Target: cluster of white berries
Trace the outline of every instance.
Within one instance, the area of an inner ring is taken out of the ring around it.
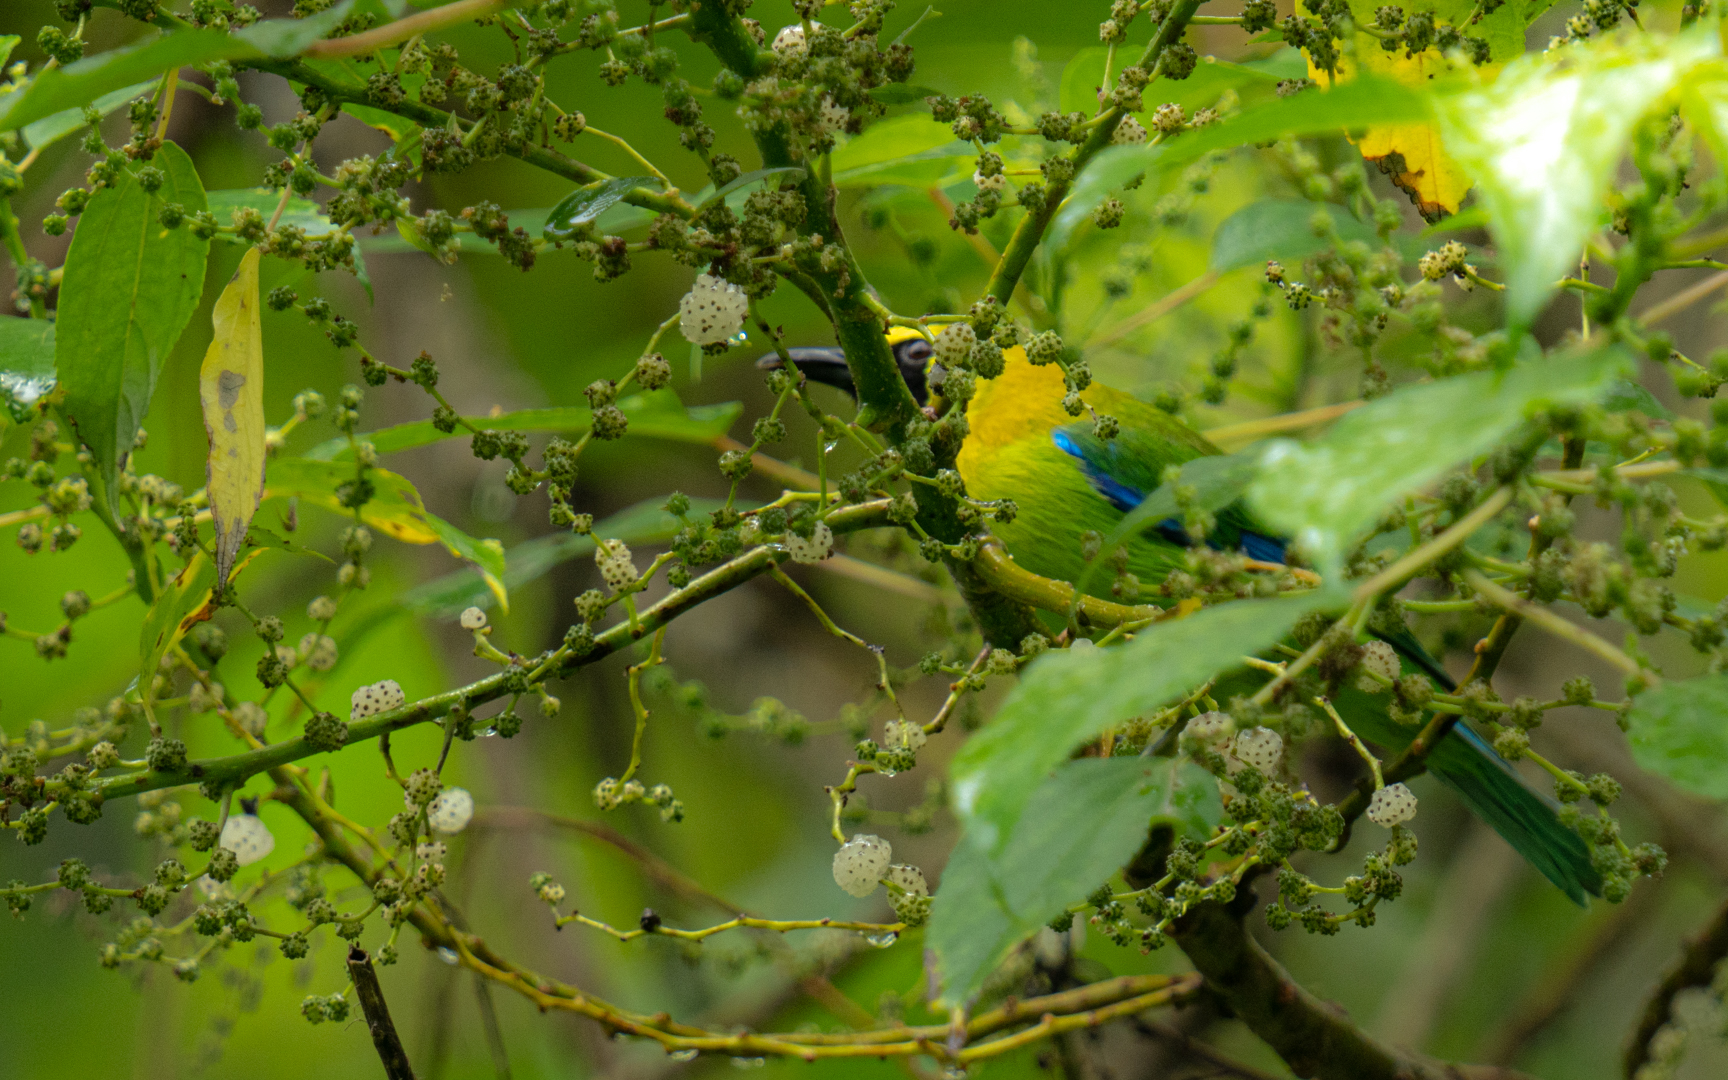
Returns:
[[[259,817],[249,814],[232,814],[225,822],[218,841],[220,847],[233,853],[239,866],[243,866],[258,862],[270,854],[275,846],[274,837]]]
[[[634,564],[630,550],[623,541],[614,539],[600,541],[595,550],[595,561],[607,586],[616,592],[638,580],[638,571]]]
[[[1001,173],[986,175],[980,172],[975,172],[972,179],[976,187],[981,191],[1004,191],[1007,184],[1007,177]]]
[[[785,545],[793,561],[802,564],[816,564],[830,557],[833,552],[834,537],[831,529],[826,523],[818,522],[814,527],[811,537],[807,539],[790,532],[786,535]]]
[[[1227,712],[1209,711],[1191,719],[1183,730],[1182,741],[1202,746],[1221,752],[1226,746],[1235,730],[1234,720]]]
[[[944,367],[951,368],[960,366],[966,362],[971,350],[977,339],[974,331],[970,324],[963,322],[948,324],[937,336],[933,344],[933,353],[934,361]]]
[[[1243,763],[1269,775],[1273,774],[1283,754],[1283,739],[1276,731],[1263,727],[1255,727],[1242,732],[1236,738],[1233,749],[1234,756]]]
[[[428,824],[433,831],[449,835],[459,833],[465,829],[472,819],[475,807],[474,799],[467,790],[459,788],[448,788],[436,797],[427,808]]]
[[[255,702],[247,701],[240,703],[233,708],[232,715],[244,730],[256,737],[262,737],[269,719],[268,714],[264,708]]]
[[[353,692],[351,699],[351,720],[355,721],[399,707],[405,703],[405,696],[399,684],[394,680],[386,679],[374,684],[363,686]]]
[[[889,901],[899,919],[910,926],[918,926],[928,921],[931,902],[927,880],[919,868],[905,864],[895,864],[890,866],[882,881],[888,888]]]
[[[916,752],[927,742],[928,736],[921,725],[914,722],[898,718],[888,720],[884,727],[883,744],[885,748],[896,751],[904,749]]]
[[[1402,668],[1398,655],[1391,645],[1383,641],[1376,640],[1365,644],[1360,664],[1364,672],[1355,681],[1360,690],[1370,693],[1380,693],[1387,689],[1387,685],[1369,674],[1379,675],[1390,682],[1400,677]]]
[[[333,638],[327,635],[308,633],[299,642],[297,652],[298,658],[312,670],[322,672],[331,670],[335,665],[339,656],[337,643]]]
[[[1417,811],[1417,799],[1404,783],[1394,783],[1377,790],[1371,800],[1365,815],[1374,823],[1390,829],[1414,818]]]
[[[488,618],[484,610],[475,606],[470,606],[463,611],[459,618],[460,624],[464,630],[476,631],[485,628],[488,624]]]
[[[748,295],[739,287],[713,275],[703,274],[698,276],[690,291],[679,301],[680,332],[695,345],[707,345],[725,341],[738,333],[742,327],[749,308]]]
[[[805,52],[807,48],[806,36],[802,25],[788,25],[778,32],[772,42],[771,47],[774,52],[782,56],[799,55]]]
[[[856,897],[865,897],[870,895],[888,872],[892,862],[892,849],[889,842],[874,835],[857,834],[837,851],[833,861],[833,875],[836,882],[843,890]]]
[[[1129,115],[1120,122],[1114,132],[1111,140],[1113,145],[1141,145],[1147,141],[1148,134],[1144,126],[1133,116]]]

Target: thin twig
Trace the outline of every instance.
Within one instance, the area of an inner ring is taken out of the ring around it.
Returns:
[[[1545,607],[1531,602],[1496,584],[1476,570],[1465,570],[1463,576],[1470,586],[1502,610],[1512,612],[1551,634],[1594,654],[1631,675],[1645,678],[1653,687],[1660,684],[1660,678],[1621,650],[1597,635],[1569,621]]]
[[[354,988],[388,1080],[415,1080],[413,1071],[392,1020],[375,970],[367,953],[356,944],[348,952],[347,965]]]

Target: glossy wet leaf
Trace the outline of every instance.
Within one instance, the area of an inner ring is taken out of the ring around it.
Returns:
[[[743,410],[739,402],[685,407],[671,389],[647,393],[629,395],[615,402],[629,420],[628,436],[657,438],[673,441],[709,444],[726,434]],[[520,410],[498,416],[476,416],[467,418],[476,428],[496,430],[578,432],[588,429],[593,414],[583,406],[565,406],[548,408]],[[398,425],[362,435],[380,453],[393,453],[450,438],[470,438],[471,432],[460,425],[453,433],[440,432],[429,420]],[[347,438],[336,438],[313,447],[306,455],[308,459],[329,461],[350,459],[353,451]]]
[[[1136,756],[1104,759],[1089,758],[1063,762],[1031,793],[1020,825],[1005,846],[995,853],[966,834],[951,854],[934,899],[927,943],[935,951],[945,1004],[969,1002],[1010,951],[1071,905],[1078,903],[1132,859],[1155,824],[1169,824],[1177,834],[1203,840],[1217,822],[1217,788],[1211,777],[1187,761]]]
[[[1550,54],[1528,55],[1508,65],[1494,84],[1435,97],[1439,123],[1449,151],[1479,183],[1479,197],[1488,211],[1501,262],[1509,321],[1516,327],[1527,327],[1553,292],[1556,282],[1576,266],[1585,238],[1599,227],[1607,211],[1603,198],[1634,126],[1695,67],[1720,53],[1714,27],[1701,27],[1668,41],[1604,38]]]
[[[55,323],[44,319],[0,317],[0,432],[9,419],[22,422],[30,417],[30,407],[55,386]]]
[[[1332,594],[1234,602],[1148,627],[1124,645],[1051,651],[1028,666],[990,724],[962,745],[951,766],[955,809],[981,851],[995,856],[1016,832],[1028,796],[1073,749],[1113,726],[1154,711],[1192,691],[1238,658],[1274,644],[1304,613],[1339,601]]]
[[[207,489],[215,532],[214,548],[218,582],[226,581],[263,492],[265,465],[264,368],[258,276],[260,250],[253,246],[246,251],[234,276],[217,300],[213,312],[213,336],[200,370],[200,400],[209,448],[206,465]]]
[[[1711,799],[1728,799],[1728,675],[1716,674],[1665,684],[1638,697],[1629,717],[1627,739],[1638,766],[1662,776],[1688,792]]]
[[[659,189],[660,183],[655,177],[634,176],[612,178],[575,189],[551,209],[542,228],[543,235],[548,239],[559,240],[570,239],[580,231],[578,227],[593,222],[632,191],[638,188]]]
[[[1347,415],[1322,437],[1307,444],[1281,438],[1266,445],[1261,458],[1261,474],[1249,490],[1250,505],[1267,525],[1295,539],[1325,569],[1335,567],[1348,547],[1396,503],[1461,462],[1482,453],[1512,437],[1532,411],[1540,407],[1598,401],[1630,367],[1626,354],[1612,347],[1596,351],[1527,362],[1504,372],[1485,371],[1402,388]]]
[[[59,301],[56,364],[68,411],[80,439],[90,449],[111,506],[120,461],[129,451],[148,408],[157,377],[201,297],[208,242],[196,238],[187,226],[167,230],[156,218],[167,202],[179,203],[188,215],[206,208],[203,190],[190,158],[176,144],[166,142],[153,160],[165,179],[155,194],[144,192],[130,172],[124,172],[115,186],[97,191],[79,219],[66,260]]]
[[[1329,243],[1316,236],[1312,223],[1317,213],[1328,213],[1341,240],[1377,244],[1377,238],[1372,226],[1354,217],[1344,207],[1298,200],[1268,200],[1247,204],[1220,223],[1214,235],[1209,265],[1212,271],[1221,273],[1278,259],[1295,264],[1323,249]]]

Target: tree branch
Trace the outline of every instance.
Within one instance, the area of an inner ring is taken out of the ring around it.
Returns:
[[[350,946],[347,958],[347,967],[376,1049],[381,1060],[388,1080],[416,1080],[390,1015],[378,977],[369,956],[358,944]]]
[[[1710,984],[1717,964],[1728,955],[1728,900],[1698,934],[1686,942],[1678,961],[1668,972],[1652,993],[1634,1030],[1623,1063],[1624,1075],[1631,1079],[1650,1058],[1651,1041],[1672,1018],[1675,998],[1684,990]]]
[[[1208,901],[1194,906],[1172,926],[1172,937],[1205,978],[1207,986],[1300,1077],[1322,1080],[1520,1080],[1523,1074],[1495,1067],[1445,1063],[1398,1051],[1375,1040],[1335,1007],[1321,1001],[1298,984],[1248,933],[1242,920],[1254,901],[1252,890],[1243,888],[1230,906]]]

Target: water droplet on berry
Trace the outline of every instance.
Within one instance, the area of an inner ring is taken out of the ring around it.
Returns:
[[[671,1051],[667,1056],[672,1060],[678,1062],[686,1062],[694,1060],[699,1056],[699,1051],[692,1049],[680,1049],[682,1050]]]
[[[440,960],[449,965],[456,966],[459,962],[459,955],[453,950],[446,947],[440,947],[436,949],[436,953]]]
[[[765,1057],[734,1057],[730,1059],[733,1066],[740,1069],[751,1069],[765,1065],[766,1061]]]
[[[895,931],[865,936],[866,943],[875,948],[882,949],[889,948],[897,942],[898,935]]]

